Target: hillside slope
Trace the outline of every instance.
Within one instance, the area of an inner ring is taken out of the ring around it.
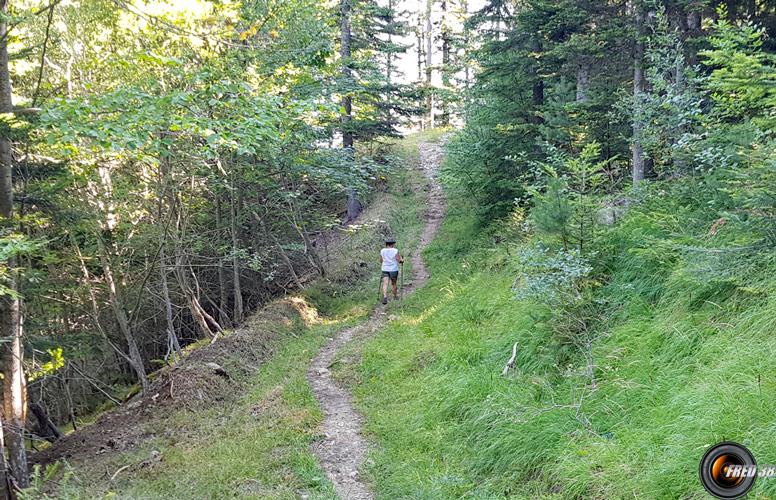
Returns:
[[[433,276],[427,287],[407,301],[403,315],[358,349],[359,368],[338,373],[352,384],[369,431],[378,445],[372,456],[370,473],[380,498],[581,498],[705,498],[698,476],[698,463],[706,448],[727,438],[747,445],[763,464],[776,461],[776,443],[771,439],[776,411],[775,325],[776,321],[776,285],[772,253],[752,243],[746,226],[731,220],[720,229],[719,215],[704,202],[706,187],[691,178],[680,182],[652,184],[615,225],[605,228],[595,243],[601,270],[588,280],[591,297],[583,306],[556,308],[549,297],[517,300],[516,279],[522,271],[521,255],[535,246],[539,237],[506,221],[483,227],[477,223],[475,203],[452,190],[446,223],[426,254]],[[752,494],[764,498],[776,494],[774,481],[759,481]],[[502,374],[515,342],[518,350],[514,369]]]
[[[422,192],[415,189],[424,177],[416,169],[418,136],[397,145],[386,190],[377,193],[361,217],[336,240],[336,248],[329,249],[335,257],[325,278],[310,285],[298,295],[271,303],[238,329],[209,345],[193,350],[181,365],[158,376],[149,395],[100,416],[95,423],[65,437],[62,441],[36,455],[35,461],[45,466],[38,469],[30,495],[36,498],[48,493],[60,498],[93,498],[114,494],[121,498],[290,498],[303,497],[331,498],[335,493],[312,453],[310,445],[321,440],[320,427],[323,416],[305,375],[314,356],[337,332],[364,321],[376,303],[375,290],[379,281],[374,255],[384,235],[392,234],[404,243],[405,252],[413,255],[421,239]],[[434,140],[440,132],[425,135],[423,140]]]

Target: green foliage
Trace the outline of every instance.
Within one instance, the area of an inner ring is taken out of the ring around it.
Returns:
[[[79,3],[55,2],[37,14],[26,4],[12,5],[15,25],[10,33],[15,107],[35,109],[2,117],[0,128],[14,140],[14,184],[18,217],[0,241],[0,257],[18,259],[20,297],[24,299],[26,348],[29,353],[61,347],[66,361],[61,377],[71,384],[67,398],[58,384],[48,384],[32,362],[28,369],[44,381],[30,388],[57,422],[70,419],[71,413],[87,413],[101,403],[102,389],[89,382],[92,378],[121,389],[136,382],[124,355],[136,341],[140,365],[150,368],[171,356],[175,338],[185,347],[238,324],[254,308],[328,271],[328,256],[323,256],[319,237],[340,223],[346,188],[356,189],[366,202],[392,167],[371,140],[395,133],[412,109],[413,92],[396,81],[395,58],[407,48],[397,41],[406,30],[405,13],[369,1],[355,2],[355,25],[354,81],[339,82],[337,9],[312,0],[232,2],[209,1],[132,3],[88,0]],[[344,91],[357,95],[354,123],[360,127],[359,149],[353,155],[334,147],[340,116],[339,98]],[[0,265],[0,293],[18,293],[8,287],[8,267]],[[390,57],[394,65],[393,80],[385,72]],[[203,312],[213,320],[198,321]],[[70,373],[78,367],[86,376]]]
[[[712,69],[707,85],[715,104],[715,110],[723,119],[732,120],[759,117],[764,126],[773,127],[773,111],[776,107],[776,89],[773,83],[776,79],[776,56],[763,50],[764,29],[750,22],[740,26],[733,24],[722,17],[714,26],[714,31],[709,40],[712,48],[701,53],[707,59],[703,62]]]
[[[366,317],[375,303],[379,264],[375,257],[381,238],[388,232],[397,238],[403,252],[411,255],[420,233],[419,199],[412,185],[418,181],[416,148],[419,136],[394,144],[397,167],[386,176],[387,186],[366,209],[361,219],[363,223],[338,240],[327,276],[311,283],[292,300],[304,303],[306,310],[314,312],[307,321],[278,315],[275,302],[260,312],[243,327],[256,329],[264,345],[257,348],[271,350],[271,357],[250,370],[245,380],[233,381],[246,390],[206,408],[169,407],[152,419],[138,421],[154,438],[129,450],[102,455],[96,460],[74,461],[61,477],[54,472],[37,475],[30,497],[54,490],[57,498],[130,497],[210,498],[232,496],[263,498],[289,498],[306,494],[314,498],[332,498],[334,490],[311,452],[311,447],[320,437],[318,431],[323,416],[306,379],[307,370],[313,357],[338,329],[349,328]],[[232,374],[231,363],[245,363],[241,351],[228,354],[223,367]],[[124,466],[138,470],[135,474],[124,474]],[[103,474],[106,466],[114,477]],[[181,477],[180,470],[193,472]],[[434,140],[430,133],[422,140]]]
[[[353,98],[353,117],[347,125],[348,130],[352,132],[356,141],[366,142],[382,137],[399,137],[399,127],[410,122],[411,118],[420,111],[419,105],[420,95],[414,85],[402,83],[397,61],[400,56],[406,53],[409,46],[400,41],[408,33],[407,12],[399,10],[395,5],[386,5],[374,0],[356,0],[351,2],[351,23],[352,31],[351,60],[345,62],[351,73],[351,79],[343,78],[339,85],[339,91]]]
[[[580,283],[593,269],[574,251],[559,251],[553,255],[546,247],[538,246],[521,248],[518,254],[517,265],[519,272],[512,287],[517,300],[529,299],[545,301],[549,303],[563,302],[575,302],[581,299]]]
[[[661,176],[680,175],[693,172],[692,144],[699,139],[703,102],[703,96],[697,89],[702,80],[697,75],[697,68],[689,67],[686,61],[686,47],[678,32],[670,26],[665,8],[660,8],[648,38],[645,58],[647,63],[646,78],[650,90],[624,100],[624,113],[633,113],[644,126],[639,138],[647,155],[651,159],[653,172]]]
[[[605,180],[604,169],[610,162],[609,160],[596,162],[601,150],[597,143],[591,143],[584,146],[578,157],[570,157],[561,151],[550,149],[547,162],[539,163],[538,167],[547,172],[550,179],[544,192],[532,188],[534,208],[531,212],[531,217],[537,230],[543,234],[559,240],[565,251],[573,244],[581,254],[586,251],[588,242],[595,237],[598,224],[600,202],[595,195],[601,192]]]

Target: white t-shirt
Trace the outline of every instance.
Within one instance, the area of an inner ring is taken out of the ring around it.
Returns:
[[[382,271],[394,272],[399,270],[399,265],[397,259],[398,249],[394,248],[384,248],[381,250],[382,262]]]

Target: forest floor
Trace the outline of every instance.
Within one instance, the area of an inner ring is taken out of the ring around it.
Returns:
[[[355,409],[349,391],[333,380],[330,369],[344,346],[356,339],[365,338],[385,325],[389,317],[385,307],[376,307],[367,321],[341,331],[323,347],[310,366],[307,377],[325,414],[322,428],[325,438],[313,446],[315,454],[339,496],[344,499],[360,500],[374,498],[371,490],[360,474],[368,446],[363,434],[362,418]],[[429,273],[422,258],[422,251],[429,245],[441,224],[444,211],[444,196],[436,177],[443,154],[441,142],[432,143],[420,142],[418,146],[420,165],[428,182],[426,189],[426,210],[423,216],[424,225],[419,244],[411,255],[412,281],[405,282],[402,294],[408,295],[428,281]],[[414,188],[419,189],[425,185],[416,183]]]
[[[333,498],[344,489],[341,471],[347,468],[331,450],[331,437],[348,438],[332,429],[329,417],[334,400],[320,397],[321,382],[336,387],[329,377],[322,376],[329,365],[343,363],[339,350],[349,338],[364,337],[397,317],[401,302],[377,306],[378,264],[375,257],[383,235],[394,234],[409,260],[405,267],[413,280],[405,280],[405,294],[420,287],[429,277],[420,254],[440,225],[443,208],[441,190],[433,178],[442,156],[439,130],[402,140],[394,148],[394,166],[388,174],[388,189],[375,193],[358,221],[333,240],[336,244],[326,278],[315,281],[297,294],[270,303],[251,317],[245,324],[210,344],[192,346],[181,364],[155,373],[150,394],[114,408],[32,456],[35,469],[30,497],[81,498]],[[357,415],[350,404],[345,422],[353,436],[361,436]],[[347,479],[353,474],[367,496],[372,494],[355,470],[348,470]],[[362,460],[367,446],[362,438],[357,444]]]

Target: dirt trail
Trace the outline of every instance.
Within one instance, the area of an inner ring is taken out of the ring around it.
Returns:
[[[378,306],[367,321],[354,327],[343,330],[323,347],[311,364],[307,377],[322,408],[325,416],[322,428],[325,439],[313,445],[313,451],[327,475],[332,482],[340,498],[350,500],[372,499],[375,495],[360,476],[360,470],[368,449],[368,443],[362,434],[363,418],[354,408],[352,398],[348,391],[335,383],[329,370],[339,350],[354,338],[371,334],[385,324],[387,317],[385,307]],[[426,211],[424,215],[425,223],[419,244],[411,257],[413,274],[412,281],[405,284],[405,296],[423,286],[428,279],[429,273],[422,259],[421,252],[431,242],[441,223],[444,213],[444,201],[442,189],[437,181],[438,168],[443,155],[443,140],[438,143],[418,143],[420,166],[429,183],[416,185],[414,189],[427,191]]]

